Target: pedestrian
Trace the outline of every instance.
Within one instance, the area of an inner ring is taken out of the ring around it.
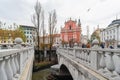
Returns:
[[[100,44],[101,48],[104,48],[105,45],[102,43]]]
[[[111,44],[109,47],[110,49],[114,49],[114,48]]]
[[[111,49],[114,49],[113,46],[110,46]]]
[[[82,47],[83,48],[85,48],[85,44],[83,42]]]
[[[88,48],[90,48],[90,43],[88,42],[86,46]]]

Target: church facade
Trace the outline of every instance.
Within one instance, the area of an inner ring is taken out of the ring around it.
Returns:
[[[79,18],[78,22],[70,19],[70,21],[69,19],[66,23],[65,21],[65,25],[62,29],[61,27],[61,36],[62,42],[67,43],[73,42],[74,43],[80,43],[81,41],[81,23]]]

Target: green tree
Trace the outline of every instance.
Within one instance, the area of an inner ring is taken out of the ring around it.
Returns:
[[[18,28],[14,31],[13,39],[14,37],[14,40],[17,36],[18,37],[22,38],[23,42],[26,42],[26,37],[22,28],[20,27]]]

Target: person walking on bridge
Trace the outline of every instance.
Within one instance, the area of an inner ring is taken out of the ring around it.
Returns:
[[[86,46],[88,48],[90,48],[90,43],[88,42]]]

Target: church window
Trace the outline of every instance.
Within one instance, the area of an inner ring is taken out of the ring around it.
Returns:
[[[70,31],[71,30],[71,26],[69,26]]]

